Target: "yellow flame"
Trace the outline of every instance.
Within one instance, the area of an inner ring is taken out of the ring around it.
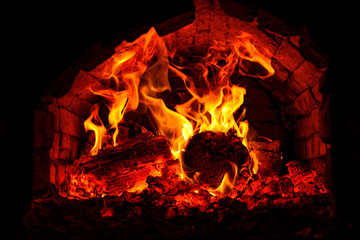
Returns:
[[[213,194],[220,193],[221,195],[225,195],[230,192],[235,184],[237,178],[238,168],[236,164],[232,162],[228,162],[230,163],[232,167],[232,171],[233,177],[230,177],[230,173],[225,173],[222,181],[220,185],[220,186],[213,190],[210,190],[210,192],[215,193]]]
[[[243,103],[246,92],[245,88],[233,84],[230,79],[236,69],[243,75],[247,76],[256,77],[263,79],[274,74],[274,70],[271,65],[271,60],[259,52],[251,42],[251,34],[242,33],[235,41],[223,42],[214,42],[214,45],[209,48],[209,52],[196,66],[200,70],[199,79],[193,79],[182,72],[190,67],[188,66],[182,67],[171,65],[170,70],[183,80],[185,86],[192,96],[190,100],[176,107],[177,112],[189,119],[193,122],[194,126],[193,134],[209,131],[227,132],[231,129],[235,129],[237,134],[242,140],[243,145],[249,150],[249,154],[252,160],[252,173],[257,173],[259,162],[255,154],[250,150],[249,145],[250,139],[248,121],[242,121],[245,114],[245,110],[236,121],[234,115],[239,109]],[[246,61],[258,64],[267,71],[262,70],[263,76],[257,72],[252,73],[247,65]],[[223,184],[227,185],[228,181],[228,173],[224,177]]]
[[[86,120],[84,122],[84,126],[86,131],[94,131],[95,135],[95,142],[93,147],[90,152],[93,156],[94,155],[98,154],[98,152],[102,147],[102,142],[106,132],[106,129],[103,124],[98,114],[99,107],[97,104],[92,107],[90,117]],[[96,125],[93,121],[93,120],[97,121],[101,125]]]
[[[227,132],[231,129],[235,129],[237,134],[242,140],[243,145],[247,147],[252,161],[252,173],[257,173],[259,162],[255,154],[250,151],[249,145],[251,141],[249,131],[249,125],[247,121],[243,121],[245,114],[245,109],[236,120],[235,116],[244,102],[245,88],[238,86],[231,81],[231,76],[236,72],[244,76],[257,77],[263,79],[274,74],[274,70],[271,65],[271,59],[260,53],[251,42],[252,35],[246,33],[242,34],[232,41],[224,42],[216,42],[210,47],[206,56],[197,63],[193,63],[186,66],[177,66],[169,61],[169,56],[174,56],[174,52],[170,53],[163,38],[159,37],[153,27],[148,32],[131,43],[125,41],[116,48],[116,52],[108,62],[104,69],[103,77],[109,81],[106,90],[92,90],[92,92],[105,98],[110,112],[108,116],[110,127],[115,129],[113,137],[114,146],[117,144],[118,125],[126,112],[136,110],[141,102],[147,107],[158,133],[166,137],[169,143],[174,158],[178,158],[186,146],[188,140],[195,134],[207,131]],[[187,90],[191,94],[192,98],[186,102],[175,106],[175,110],[170,110],[158,95],[165,91],[171,91],[168,75],[169,70],[182,80]],[[92,124],[91,119],[97,116],[97,121],[102,122],[97,115],[92,114],[86,122],[86,129],[95,131],[96,143],[91,153],[95,154],[101,147],[101,140],[105,131],[103,125],[99,126]],[[223,193],[235,183],[237,171],[236,165],[231,163],[236,176],[230,179],[230,173],[226,173],[220,186],[216,191]],[[184,73],[194,69],[197,71],[196,78]],[[180,164],[179,175],[190,181],[182,170],[182,164]],[[253,67],[261,67],[261,71],[254,71]]]

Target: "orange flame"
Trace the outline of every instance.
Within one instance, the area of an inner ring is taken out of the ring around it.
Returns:
[[[84,122],[84,126],[86,131],[94,131],[95,133],[95,143],[93,147],[90,152],[93,156],[94,155],[98,154],[98,152],[102,147],[102,142],[106,132],[106,129],[103,124],[98,114],[99,107],[97,104],[92,107],[90,117],[86,120]],[[94,124],[93,120],[97,121],[100,125]]]
[[[244,88],[234,85],[231,81],[230,77],[234,74],[237,68],[240,74],[247,76],[256,77],[263,79],[274,74],[274,70],[271,65],[271,60],[259,52],[251,42],[251,35],[244,33],[237,37],[236,41],[230,42],[217,42],[210,48],[208,53],[196,67],[200,70],[199,79],[194,79],[182,73],[180,70],[189,68],[188,66],[180,67],[174,65],[169,68],[182,79],[187,89],[193,97],[187,102],[181,105],[176,105],[176,110],[184,116],[195,123],[194,133],[200,133],[206,131],[217,131],[226,133],[231,129],[235,129],[237,134],[242,140],[243,145],[248,148],[250,156],[252,160],[252,173],[257,173],[259,161],[254,153],[250,151],[249,146],[250,139],[248,121],[241,121],[245,115],[245,109],[235,121],[234,115],[244,102],[244,96],[247,92]],[[260,64],[263,70],[252,73],[249,62]],[[229,175],[225,175],[221,188],[233,184],[230,180],[225,180]],[[197,82],[203,83],[201,88],[197,87]],[[262,71],[265,75],[259,75]]]
[[[163,100],[156,97],[157,93],[160,93],[166,90],[171,90],[167,75],[168,73],[168,61],[165,54],[144,74],[144,79],[146,82],[139,88],[142,95],[143,101],[150,111],[157,128],[160,134],[166,137],[170,145],[174,158],[178,158],[181,150],[184,146],[185,142],[193,135],[193,127],[189,120],[179,113],[171,110],[167,108]]]
[[[233,49],[235,52],[235,56],[240,58],[239,70],[242,75],[255,77],[263,79],[272,76],[275,72],[274,68],[271,65],[271,59],[267,57],[263,54],[259,52],[255,46],[251,42],[251,35],[243,32],[240,36],[237,36],[238,41],[233,42]],[[263,76],[261,71],[249,72],[248,66],[246,65],[246,61],[249,61],[253,63],[256,63],[263,67],[266,71]],[[267,49],[263,49],[269,55],[271,55]]]
[[[110,111],[108,117],[109,122],[111,126],[110,128],[115,128],[115,131],[113,135],[113,145],[116,146],[117,144],[117,136],[119,131],[118,128],[118,123],[122,120],[128,99],[126,93],[126,91],[118,92],[111,89],[107,89],[109,90],[105,90],[95,91],[91,90],[94,94],[99,95],[104,97],[111,102],[110,106],[108,106],[108,107]]]
[[[221,195],[225,195],[232,191],[234,185],[237,178],[238,169],[236,164],[232,162],[229,163],[232,165],[232,172],[233,176],[231,178],[230,174],[232,173],[225,173],[222,181],[219,187],[213,190],[210,190],[210,192],[215,193],[213,194],[220,193]]]
[[[257,77],[263,79],[274,74],[270,59],[259,52],[251,42],[251,34],[243,33],[233,41],[221,42],[214,41],[214,45],[210,47],[207,55],[198,63],[185,66],[177,66],[169,61],[169,56],[173,56],[174,52],[170,53],[163,38],[159,37],[153,27],[146,33],[132,43],[124,42],[116,48],[116,52],[105,67],[103,77],[109,81],[106,90],[90,90],[95,94],[102,96],[108,101],[110,128],[115,128],[113,139],[114,145],[117,145],[118,124],[123,118],[126,112],[136,110],[140,104],[144,104],[150,112],[158,133],[166,137],[172,151],[174,158],[179,158],[181,152],[186,146],[188,140],[195,134],[207,131],[217,131],[226,133],[231,129],[235,129],[237,134],[242,140],[243,145],[248,148],[252,162],[252,173],[257,173],[259,162],[255,154],[249,150],[250,138],[248,122],[243,120],[245,115],[245,109],[239,115],[238,111],[243,103],[246,92],[245,88],[235,85],[230,78],[236,73],[244,76]],[[158,95],[166,90],[171,91],[168,75],[169,70],[181,79],[192,98],[185,103],[177,105],[174,110],[169,109]],[[93,118],[100,122],[100,118],[93,111],[86,123],[85,128],[95,131],[96,143],[91,153],[95,155],[101,147],[101,142],[105,129],[103,125],[99,126],[91,123]],[[226,173],[220,187],[213,191],[225,193],[234,185],[238,168],[232,164],[235,176],[230,179],[230,173]],[[183,72],[196,71],[196,78],[189,76]],[[180,164],[179,176],[187,177],[182,173],[182,164]],[[239,116],[235,120],[235,114]]]

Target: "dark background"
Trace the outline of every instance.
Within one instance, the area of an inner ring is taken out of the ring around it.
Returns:
[[[122,33],[141,27],[155,25],[169,18],[193,8],[191,1],[179,0],[168,1],[164,0],[142,1],[130,0],[124,4],[125,1],[75,1],[25,1],[10,0],[1,2],[0,9],[1,20],[0,31],[1,60],[0,83],[1,128],[0,133],[0,167],[1,219],[6,222],[5,228],[9,231],[15,231],[19,227],[24,213],[29,206],[32,195],[31,188],[33,112],[35,106],[47,85],[59,75],[67,66],[75,61],[100,39],[110,40]],[[349,218],[355,218],[360,212],[357,196],[360,182],[358,149],[360,145],[359,124],[360,120],[359,97],[359,46],[360,42],[359,21],[360,12],[356,1],[313,1],[308,0],[292,1],[243,1],[237,0],[237,2],[267,10],[287,20],[308,26],[312,39],[317,43],[320,52],[324,53],[330,60],[330,64],[325,89],[331,93],[331,111],[333,147],[333,166],[334,188],[337,198],[340,215]]]

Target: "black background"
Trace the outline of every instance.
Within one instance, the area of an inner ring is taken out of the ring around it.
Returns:
[[[174,1],[159,0],[146,2],[130,0],[124,4],[125,1],[75,1],[25,1],[10,0],[1,2],[0,9],[1,20],[0,39],[1,52],[0,91],[0,127],[0,169],[1,219],[6,221],[6,230],[13,231],[19,226],[24,213],[28,207],[31,199],[32,139],[33,110],[45,87],[67,66],[75,61],[90,47],[100,39],[112,39],[121,31],[134,29],[141,26],[150,26],[185,11],[191,7],[191,1],[178,0]],[[308,0],[290,1],[238,1],[237,2],[248,4],[271,12],[281,17],[309,27],[312,39],[316,42],[321,52],[328,56],[330,63],[326,87],[331,94],[331,104],[333,139],[333,158],[334,186],[340,209],[344,216],[349,217],[360,213],[360,204],[357,200],[360,178],[359,166],[360,158],[358,153],[360,135],[359,80],[360,11],[356,1],[313,1]]]

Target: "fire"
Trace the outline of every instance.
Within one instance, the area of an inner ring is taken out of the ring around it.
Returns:
[[[133,111],[137,109],[139,104],[139,93],[138,91],[141,78],[147,68],[148,62],[154,57],[155,46],[150,43],[151,36],[155,34],[154,28],[151,28],[148,33],[140,37],[135,41],[131,43],[124,41],[117,49],[116,53],[112,57],[105,67],[103,73],[103,78],[108,80],[106,88],[98,90],[90,89],[94,94],[104,97],[108,103],[109,113],[108,118],[110,126],[110,129],[115,129],[113,136],[113,146],[117,145],[118,126],[127,111]],[[101,146],[96,148],[101,149]]]
[[[229,163],[232,165],[234,176],[230,177],[230,173],[225,173],[224,177],[219,187],[210,192],[220,193],[221,195],[225,195],[230,192],[235,184],[235,182],[237,178],[238,169],[236,164],[231,162]]]
[[[168,140],[174,157],[177,158],[186,141],[193,133],[193,128],[189,120],[179,113],[171,110],[167,107],[162,99],[157,98],[157,94],[167,90],[172,91],[167,77],[169,68],[168,57],[166,51],[163,51],[164,55],[160,57],[157,63],[150,67],[144,75],[144,84],[140,86],[142,101],[148,108],[155,123],[159,134],[165,136]],[[163,48],[164,46],[162,42]]]
[[[226,209],[221,206],[226,200],[244,202],[249,209],[270,204],[281,204],[292,201],[301,202],[301,196],[328,194],[322,179],[315,171],[303,171],[297,163],[291,162],[286,165],[289,173],[283,176],[258,174],[261,161],[256,154],[254,138],[256,134],[245,117],[246,110],[243,105],[247,91],[240,81],[243,76],[264,79],[274,74],[268,52],[261,53],[252,43],[252,36],[246,33],[226,42],[214,41],[205,55],[179,61],[175,58],[177,49],[169,49],[167,39],[158,36],[153,27],[133,42],[123,42],[116,49],[116,53],[104,64],[101,89],[88,89],[103,100],[92,107],[89,118],[84,121],[85,130],[94,132],[95,140],[91,150],[68,167],[64,182],[59,185],[59,195],[72,199],[103,198],[105,208],[101,212],[102,217],[111,217],[117,212],[105,204],[112,195],[117,200],[136,203],[143,200],[156,206],[167,208],[166,219],[180,214],[185,216],[199,211],[209,213],[218,208],[220,212]],[[135,137],[126,139],[123,134],[127,121],[123,121],[131,110],[146,114],[154,131],[141,130]],[[182,94],[176,105],[170,105],[163,93],[176,93],[180,88]],[[186,156],[196,156],[191,159],[201,159],[206,167],[193,169],[187,167],[192,163]],[[220,169],[209,177],[215,181],[204,181],[208,169],[216,169]],[[107,119],[101,119],[104,115],[99,107],[104,105],[109,109]],[[176,78],[178,84],[176,89],[168,78]],[[248,155],[243,158],[242,153],[243,149]],[[205,137],[210,144],[201,142]],[[219,157],[207,156],[219,153]],[[227,152],[239,154],[232,155]]]
[[[84,126],[86,131],[94,131],[95,133],[95,143],[92,149],[91,150],[91,155],[96,155],[101,148],[103,139],[106,132],[106,129],[103,124],[98,114],[99,107],[97,104],[92,107],[90,117],[86,120],[84,122]],[[93,120],[97,121],[100,125],[96,125],[93,121]]]
[[[231,78],[236,71],[242,75],[246,76],[259,77],[263,79],[274,74],[270,59],[259,52],[251,42],[251,35],[244,33],[237,37],[235,41],[223,42],[214,42],[213,46],[209,48],[209,52],[196,66],[199,71],[198,75],[200,79],[193,79],[189,76],[185,75],[181,70],[189,70],[192,66],[188,66],[180,67],[172,65],[170,69],[182,79],[188,91],[191,93],[192,97],[188,102],[176,106],[176,110],[194,123],[194,134],[206,131],[222,132],[226,133],[231,129],[235,129],[238,137],[241,137],[243,145],[248,148],[250,156],[252,160],[252,173],[257,173],[259,162],[255,154],[250,151],[249,146],[250,139],[248,134],[249,130],[248,121],[242,121],[245,115],[245,109],[236,120],[235,115],[243,103],[246,92],[245,88],[237,86],[231,82]],[[225,192],[235,184],[236,176],[231,182],[229,179],[229,173],[225,173],[222,184],[215,191]],[[249,62],[260,64],[266,70],[264,75],[259,75],[258,72],[252,73],[250,68]],[[200,82],[202,87],[196,85]]]
[[[86,131],[90,130],[95,132],[95,144],[90,154],[95,155],[102,147],[102,140],[107,129],[115,129],[112,138],[114,146],[118,145],[117,137],[119,132],[118,125],[128,111],[136,111],[140,105],[145,106],[158,134],[165,136],[170,146],[174,159],[180,159],[180,165],[177,174],[191,182],[196,182],[196,176],[191,180],[183,171],[180,152],[184,150],[190,138],[196,134],[207,131],[228,133],[232,128],[242,140],[242,144],[248,148],[251,159],[251,174],[257,173],[259,161],[249,147],[251,141],[248,122],[244,120],[245,114],[245,109],[241,109],[246,93],[246,89],[234,83],[232,76],[237,75],[255,77],[263,79],[274,74],[270,58],[259,52],[251,42],[252,35],[243,33],[232,41],[222,42],[214,41],[207,54],[197,62],[182,66],[176,65],[172,59],[176,52],[169,50],[165,40],[156,33],[155,29],[151,28],[147,33],[130,43],[125,41],[116,48],[116,52],[106,64],[103,73],[103,77],[106,82],[104,89],[90,89],[93,93],[102,97],[109,110],[108,121],[109,125],[105,128],[98,114],[99,108],[97,104],[92,108],[90,117],[84,122]],[[191,96],[189,100],[175,106],[175,110],[168,108],[163,99],[159,97],[160,93],[172,90],[168,76],[170,72],[182,80],[185,88]],[[236,164],[231,163],[233,170],[225,174],[219,187],[210,191],[225,194],[231,190],[236,182],[238,171]],[[146,183],[142,182],[135,187],[143,189]]]

